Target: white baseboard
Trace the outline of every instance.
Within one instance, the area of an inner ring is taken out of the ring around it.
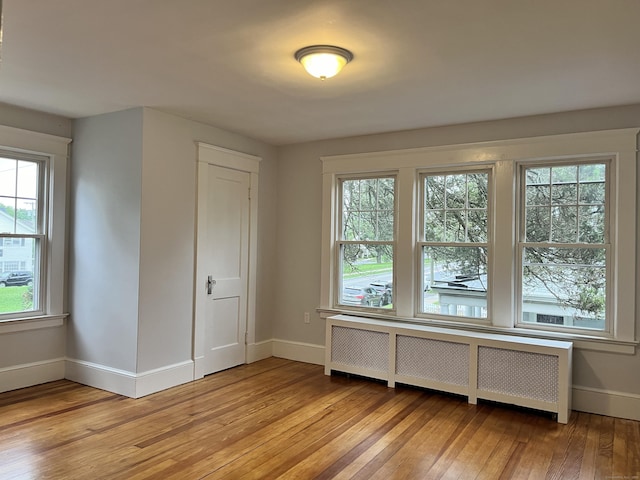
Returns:
[[[273,340],[264,341],[247,345],[247,363],[251,363],[268,358],[273,356]]]
[[[73,359],[67,359],[65,378],[86,385],[115,393],[129,397],[135,398],[136,392],[136,374],[132,372],[117,369],[94,363]]]
[[[578,411],[634,420],[640,421],[640,395],[612,391],[574,385],[572,392],[572,409]]]
[[[44,361],[36,362],[8,367],[0,369],[0,392],[5,392],[49,382],[65,378],[65,362],[64,358],[57,358]]]
[[[298,342],[294,342],[278,339],[272,339],[273,351],[273,356],[287,359],[320,365],[324,365],[325,361],[325,349],[324,345],[318,345]]]
[[[65,378],[86,385],[116,393],[133,398],[138,398],[175,386],[192,381],[194,377],[194,366],[191,360],[137,374],[132,372],[117,369],[89,362],[71,359],[66,359],[66,373]]]
[[[186,383],[190,382],[194,380],[194,362],[190,360],[176,364],[137,374],[136,381],[136,399],[162,390]]]

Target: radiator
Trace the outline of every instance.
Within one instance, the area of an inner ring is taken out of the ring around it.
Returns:
[[[570,342],[553,341],[517,336],[470,332],[341,315],[327,318],[325,373],[329,376],[333,370],[387,381],[391,388],[397,383],[412,385],[467,396],[470,403],[474,404],[481,399],[522,406],[555,413],[559,423],[567,423],[571,408],[571,366],[572,346]]]

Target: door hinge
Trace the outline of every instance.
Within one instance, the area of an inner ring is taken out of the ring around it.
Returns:
[[[251,199],[251,187],[249,187],[248,190],[248,198]]]
[[[245,332],[244,336],[245,344],[246,345],[248,345],[248,332]]]

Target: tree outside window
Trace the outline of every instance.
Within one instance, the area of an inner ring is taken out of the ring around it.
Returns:
[[[474,318],[486,318],[488,314],[487,306],[488,274],[488,243],[489,239],[488,218],[489,190],[489,172],[484,171],[426,174],[422,176],[423,215],[421,248],[422,252],[422,302],[421,313]]]
[[[546,166],[527,166],[522,168],[523,199],[520,255],[522,268],[521,285],[521,299],[522,321],[526,323],[545,323],[577,328],[604,330],[607,311],[607,289],[608,237],[606,200],[607,196],[607,162]]]
[[[395,229],[395,177],[371,177],[363,178],[342,179],[340,192],[341,219],[337,244],[341,289],[338,303],[342,305],[365,307],[378,307],[393,308],[393,268]]]

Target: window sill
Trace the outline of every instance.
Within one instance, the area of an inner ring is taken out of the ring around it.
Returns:
[[[18,319],[0,320],[0,334],[4,334],[39,329],[57,327],[64,325],[64,321],[69,314],[59,314],[57,315],[46,315],[30,317],[26,317]]]
[[[494,333],[505,335],[527,337],[551,340],[571,341],[576,349],[634,355],[639,341],[622,341],[609,338],[595,337],[566,333],[552,332],[521,328],[511,328],[507,329],[490,326],[474,325],[424,319],[397,317],[382,314],[375,312],[370,312],[324,308],[316,308],[317,311],[323,319],[333,315],[343,314],[357,317],[361,317],[420,325],[462,330],[471,332]]]

